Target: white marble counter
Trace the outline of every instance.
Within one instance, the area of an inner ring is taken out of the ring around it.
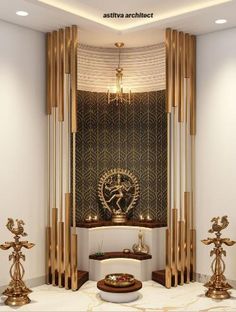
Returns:
[[[236,311],[236,290],[232,290],[232,297],[233,298],[221,301],[213,300],[205,297],[204,292],[205,289],[201,283],[193,283],[175,288],[167,289],[155,282],[149,281],[143,283],[143,287],[139,292],[139,299],[133,302],[120,304],[109,303],[101,300],[96,287],[96,282],[88,281],[79,291],[75,292],[56,287],[45,285],[34,288],[33,292],[30,296],[32,303],[16,309],[14,309],[4,305],[2,300],[0,304],[0,311],[43,311],[84,311],[95,312],[102,311],[113,312],[117,311],[122,312],[134,311],[139,312],[154,312],[162,311],[166,312],[175,311],[190,311],[194,312],[199,311],[203,312],[228,311],[226,312]]]

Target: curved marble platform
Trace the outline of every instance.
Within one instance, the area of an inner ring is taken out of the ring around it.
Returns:
[[[103,278],[107,274],[117,272],[127,272],[134,275],[138,279],[142,281],[150,280],[152,276],[152,271],[160,269],[165,266],[165,227],[157,228],[149,228],[137,226],[131,226],[117,225],[115,226],[106,226],[91,228],[77,228],[77,233],[80,242],[78,250],[78,267],[80,270],[89,271],[90,279],[97,281]],[[133,244],[137,242],[139,230],[143,231],[145,243],[149,246],[150,250],[149,252],[152,256],[152,259],[143,260],[118,258],[99,261],[93,259],[89,259],[89,256],[99,251],[105,252],[118,251],[122,252],[124,248],[132,249]]]

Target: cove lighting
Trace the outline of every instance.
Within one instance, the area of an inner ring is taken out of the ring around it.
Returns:
[[[20,16],[24,17],[29,15],[29,13],[25,11],[18,11],[15,13],[19,16]]]
[[[225,19],[219,19],[215,20],[215,23],[218,24],[223,24],[227,22],[227,20]]]

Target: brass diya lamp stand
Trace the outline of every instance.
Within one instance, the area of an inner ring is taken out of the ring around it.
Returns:
[[[25,284],[23,281],[23,278],[25,271],[23,266],[21,260],[25,261],[25,256],[21,250],[23,248],[30,249],[36,244],[30,243],[27,241],[20,241],[20,236],[28,236],[24,231],[24,221],[16,219],[16,227],[14,227],[15,224],[13,220],[9,218],[6,226],[10,232],[14,234],[14,241],[9,242],[5,242],[5,244],[0,245],[0,249],[5,250],[9,250],[7,249],[13,248],[12,252],[9,256],[9,261],[13,260],[10,269],[10,274],[11,280],[7,288],[2,294],[8,297],[5,301],[5,305],[15,306],[19,306],[24,305],[30,302],[28,295],[31,291]]]
[[[228,238],[221,238],[221,231],[227,227],[229,223],[227,217],[228,216],[223,216],[219,223],[220,217],[214,218],[210,221],[213,222],[212,227],[208,232],[211,233],[215,233],[216,237],[212,238],[208,238],[201,241],[206,245],[214,244],[214,249],[210,251],[210,256],[216,255],[211,265],[211,269],[213,273],[212,277],[211,277],[209,282],[207,282],[204,286],[208,288],[207,293],[206,291],[206,296],[215,299],[225,299],[230,298],[229,292],[227,291],[233,287],[226,281],[224,274],[225,270],[225,263],[221,256],[226,256],[226,252],[222,246],[224,244],[228,246],[233,246],[236,242],[231,240]]]

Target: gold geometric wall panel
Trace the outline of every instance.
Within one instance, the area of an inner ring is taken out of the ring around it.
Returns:
[[[140,214],[146,216],[148,213],[152,219],[166,223],[167,163],[167,125],[165,109],[165,90],[141,93],[133,93],[131,104],[116,105],[116,103],[107,104],[107,94],[103,93],[83,91],[79,90],[77,95],[78,107],[77,119],[80,131],[76,135],[76,197],[77,203],[76,220],[82,222],[89,214],[98,215],[102,219],[110,219],[110,214],[102,208],[99,202],[97,194],[97,188],[98,182],[102,174],[106,171],[118,167],[130,170],[138,179],[140,186],[140,198],[135,208],[130,211],[129,219],[138,219]]]

